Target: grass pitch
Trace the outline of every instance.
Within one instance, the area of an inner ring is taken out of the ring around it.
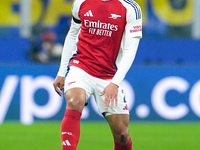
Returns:
[[[169,123],[147,122],[137,123],[130,123],[130,134],[132,138],[133,144],[133,150],[200,150],[200,123]],[[26,126],[19,124],[21,123],[8,122],[0,125],[0,150],[61,150],[60,133],[60,122],[37,122],[32,125]],[[108,124],[105,122],[81,122],[81,135],[77,150],[113,150],[113,141],[111,133]]]

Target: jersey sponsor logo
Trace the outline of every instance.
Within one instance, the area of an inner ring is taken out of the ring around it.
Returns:
[[[137,32],[142,31],[142,26],[140,25],[138,26],[134,26],[133,29],[130,30],[130,33],[134,33]]]
[[[89,27],[96,28],[105,29],[113,31],[117,31],[118,29],[118,25],[116,25],[108,23],[104,23],[99,20],[96,22],[97,21],[84,20],[84,23],[85,27]]]
[[[69,140],[66,140],[62,142],[62,145],[69,146],[71,146],[71,142],[70,144]]]
[[[113,14],[109,14],[112,15],[108,18],[117,19],[119,17],[121,17],[121,15]]]
[[[85,27],[89,28],[89,32],[90,34],[94,34],[102,36],[107,36],[111,37],[113,31],[117,31],[118,29],[118,25],[113,25],[115,24],[101,22],[100,20],[96,21],[84,20],[84,23]]]
[[[83,15],[86,16],[93,17],[92,11],[90,10]]]

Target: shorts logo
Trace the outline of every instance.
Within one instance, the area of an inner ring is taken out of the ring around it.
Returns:
[[[69,86],[77,81],[71,81],[73,82],[69,82],[67,85]]]
[[[128,106],[127,103],[123,109],[124,110],[128,110]]]

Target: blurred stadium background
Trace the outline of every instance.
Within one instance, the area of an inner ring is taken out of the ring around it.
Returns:
[[[129,105],[131,122],[130,127],[131,133],[134,138],[135,150],[145,150],[149,149],[160,150],[170,149],[178,150],[199,149],[200,129],[200,37],[200,0],[134,0],[139,3],[142,9],[143,17],[143,37],[140,43],[136,58],[128,74],[123,82],[126,98]],[[66,104],[64,97],[59,97],[54,91],[52,84],[59,67],[60,56],[65,37],[70,27],[72,0],[0,0],[0,142],[0,150],[19,149],[25,149],[29,150],[36,149],[59,149],[59,125],[64,113]],[[79,145],[81,150],[88,149],[112,149],[112,138],[106,122],[97,111],[93,97],[91,97],[89,105],[84,109],[82,118],[83,126],[83,135]],[[88,147],[88,141],[95,145]],[[94,128],[93,132],[86,129]],[[30,148],[29,145],[36,145]]]

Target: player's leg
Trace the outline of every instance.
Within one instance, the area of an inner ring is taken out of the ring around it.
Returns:
[[[65,96],[67,103],[66,111],[61,125],[61,134],[62,146],[62,150],[76,150],[80,135],[80,120],[82,112],[83,109],[86,102],[86,101],[91,93],[89,89],[90,85],[88,84],[91,83],[87,77],[85,72],[82,70],[76,67],[71,67],[69,72],[65,81]]]
[[[120,86],[119,85],[118,92],[118,104],[113,106],[113,108],[110,107],[109,106],[107,110],[104,106],[104,102],[105,96],[106,95],[100,96],[99,95],[103,90],[110,82],[110,80],[105,80],[99,79],[98,86],[96,87],[95,94],[97,105],[100,112],[101,113],[104,115],[108,122],[112,132],[114,138],[115,144],[115,150],[131,150],[132,148],[132,143],[131,139],[129,135],[128,127],[129,121],[129,113],[127,103],[123,92],[123,88]]]
[[[65,97],[67,101],[67,105],[64,117],[61,124],[61,134],[62,146],[62,150],[76,150],[77,145],[78,145],[80,134],[80,120],[82,112],[83,109],[85,104],[86,98],[85,90],[81,88],[74,88],[67,90],[65,93]]]
[[[128,127],[129,121],[129,115],[127,114],[113,114],[115,115],[110,115],[106,117],[106,119],[108,122],[113,135],[115,147],[114,146],[114,150],[132,150],[132,143],[131,139],[129,135],[129,131]]]

